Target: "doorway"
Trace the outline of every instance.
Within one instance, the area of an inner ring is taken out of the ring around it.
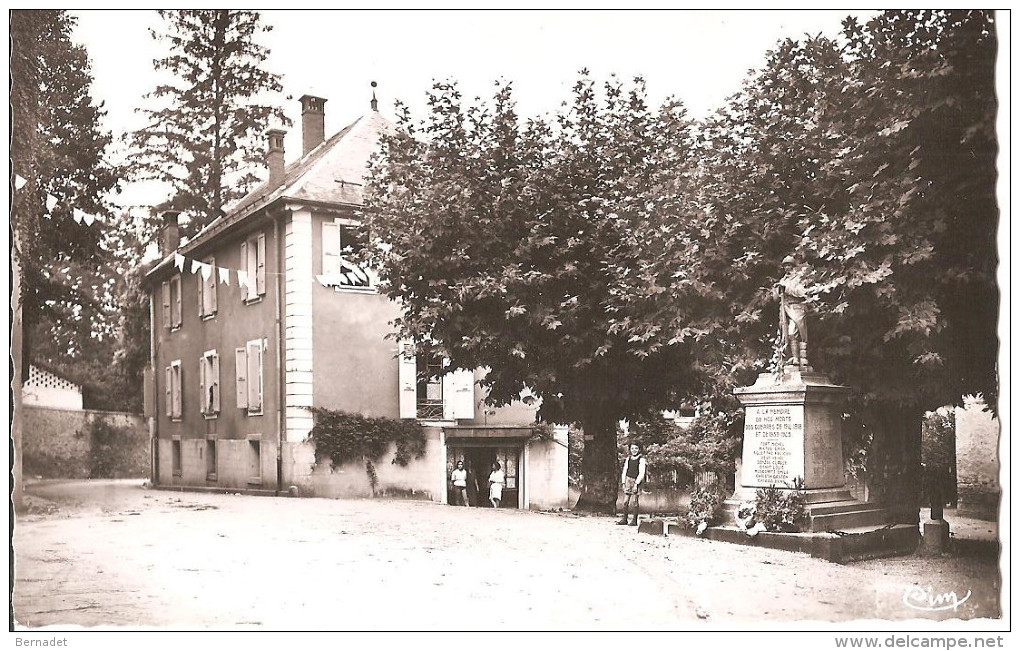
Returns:
[[[521,495],[520,485],[523,480],[520,461],[522,450],[520,445],[493,444],[479,445],[472,442],[465,441],[448,447],[447,462],[447,480],[457,461],[463,460],[468,474],[468,500],[471,507],[492,508],[488,498],[489,492],[488,479],[493,463],[498,463],[505,474],[506,482],[499,508],[519,508]]]

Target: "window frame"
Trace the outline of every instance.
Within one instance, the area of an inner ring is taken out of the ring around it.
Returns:
[[[244,284],[241,294],[242,301],[247,305],[261,302],[266,292],[266,241],[265,232],[259,231],[245,238],[241,243],[241,264],[248,277],[248,282]]]
[[[204,352],[199,359],[200,410],[206,420],[217,419],[222,407],[221,398],[221,382],[220,377],[221,373],[218,352],[214,349]],[[207,395],[210,379],[213,379],[212,396]]]
[[[165,381],[166,385],[165,390],[165,409],[168,419],[172,422],[181,422],[183,419],[183,375],[181,359],[171,361],[165,369]]]
[[[356,267],[365,277],[363,281],[356,273],[350,271],[340,272],[341,263],[347,263],[343,256],[345,249],[350,248],[351,252],[364,247],[363,243],[356,247],[352,244],[358,244],[355,238],[349,234],[361,224],[353,220],[341,218],[323,221],[320,232],[321,254],[321,274],[324,281],[336,291],[344,291],[366,293],[377,293],[377,276],[370,270]],[[338,282],[341,272],[349,282],[352,276],[357,279],[356,283],[345,284]],[[331,229],[335,229],[335,235],[326,233]]]

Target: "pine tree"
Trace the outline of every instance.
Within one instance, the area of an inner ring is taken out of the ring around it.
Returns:
[[[206,10],[159,11],[166,24],[164,33],[151,32],[154,38],[169,45],[170,54],[154,62],[156,69],[171,73],[173,81],[159,85],[146,97],[154,107],[139,109],[149,118],[146,126],[128,135],[129,145],[138,153],[130,171],[134,179],[159,181],[169,186],[172,204],[190,219],[181,232],[189,237],[223,213],[225,207],[251,190],[260,180],[254,170],[263,164],[261,138],[272,122],[290,124],[280,107],[262,103],[263,97],[281,92],[280,77],[263,69],[269,50],[254,39],[273,28],[262,24],[257,11]]]

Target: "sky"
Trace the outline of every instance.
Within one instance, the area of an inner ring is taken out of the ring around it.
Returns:
[[[285,111],[294,122],[286,138],[287,163],[300,154],[300,95],[311,94],[325,98],[327,138],[369,110],[373,80],[382,113],[392,119],[394,99],[406,103],[417,117],[425,113],[426,92],[435,80],[456,80],[465,98],[490,97],[497,78],[512,81],[520,115],[525,117],[553,112],[569,97],[579,70],[586,67],[598,82],[614,74],[626,80],[641,75],[646,81],[650,102],[656,106],[671,94],[681,99],[693,117],[707,116],[738,89],[750,69],[762,66],[766,53],[781,39],[821,33],[836,38],[848,13],[866,17],[868,12],[745,10],[693,11],[366,11],[262,10],[263,22],[274,28],[258,40],[271,51],[266,68],[283,76]],[[93,98],[104,103],[107,114],[105,125],[117,137],[144,124],[136,110],[160,79],[151,62],[167,52],[148,32],[163,23],[153,10],[79,10],[74,40],[87,48],[93,69]],[[149,202],[130,188],[120,199],[124,205]],[[125,155],[121,147],[113,157]]]

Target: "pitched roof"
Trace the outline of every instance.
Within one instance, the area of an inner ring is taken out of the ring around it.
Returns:
[[[370,157],[378,148],[382,135],[393,133],[397,127],[375,111],[370,111],[301,158],[286,167],[282,179],[277,185],[270,187],[268,181],[256,188],[232,206],[225,216],[216,219],[204,228],[190,241],[178,249],[178,253],[187,253],[212,240],[225,230],[240,223],[269,205],[279,200],[307,201],[323,204],[357,206],[362,204],[362,190]],[[149,276],[173,260],[172,252],[149,271]]]

